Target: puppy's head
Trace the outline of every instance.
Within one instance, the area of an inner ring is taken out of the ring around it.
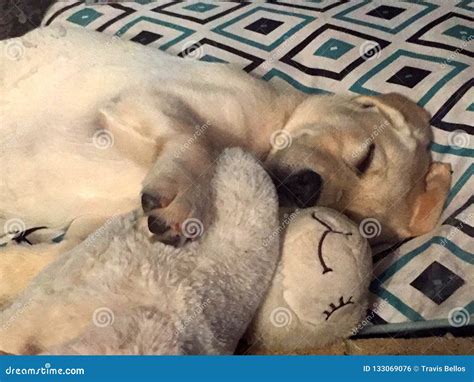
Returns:
[[[369,218],[380,224],[379,232],[373,237],[372,242],[384,242],[417,235],[433,228],[439,216],[423,222],[417,221],[424,214],[416,216],[420,198],[426,193],[425,178],[431,163],[429,146],[432,136],[429,126],[430,114],[407,98],[397,94],[389,94],[379,96],[341,97],[332,96],[322,97],[310,97],[299,106],[290,118],[281,134],[287,134],[287,145],[272,150],[267,159],[268,169],[275,175],[283,203],[291,203],[304,207],[316,204],[341,210],[358,223]]]

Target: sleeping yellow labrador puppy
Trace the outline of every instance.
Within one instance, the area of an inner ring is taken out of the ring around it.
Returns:
[[[24,229],[35,227],[68,227],[62,244],[40,243],[32,246],[8,245],[0,250],[0,304],[6,304],[50,261],[82,240],[111,217],[141,206],[148,216],[149,230],[161,241],[177,246],[186,242],[186,221],[197,218],[205,229],[210,221],[208,189],[216,159],[224,148],[238,146],[255,154],[273,177],[283,203],[303,207],[316,204],[340,210],[358,222],[366,218],[377,219],[383,229],[373,242],[390,241],[426,233],[436,225],[452,179],[449,165],[432,163],[428,148],[431,138],[428,112],[397,93],[378,96],[308,96],[286,87],[261,81],[229,65],[198,62],[173,57],[159,51],[92,32],[56,27],[36,30],[19,39],[0,43],[0,52],[6,51],[6,44],[19,44],[23,54],[15,61],[3,54],[0,63],[0,113],[2,117],[0,155],[2,171],[0,185],[0,228],[5,227],[3,238],[14,236],[7,222],[20,221]]]

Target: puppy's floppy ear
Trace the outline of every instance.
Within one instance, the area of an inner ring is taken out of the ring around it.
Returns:
[[[435,227],[441,214],[450,188],[451,180],[451,166],[448,164],[437,162],[431,164],[426,177],[424,187],[417,186],[413,191],[414,194],[412,214],[408,228],[411,236],[418,236],[427,233]]]
[[[419,106],[408,98],[398,93],[390,93],[376,96],[361,96],[356,98],[355,101],[363,106],[367,107],[374,106],[391,121],[395,128],[405,129],[408,124],[416,128],[428,127],[430,119],[430,114],[423,108]]]

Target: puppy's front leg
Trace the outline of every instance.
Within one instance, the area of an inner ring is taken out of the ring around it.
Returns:
[[[202,235],[204,228],[208,223],[210,212],[210,205],[209,185],[214,169],[213,150],[204,138],[189,134],[179,134],[169,139],[165,145],[154,166],[145,179],[141,199],[144,212],[149,216],[148,225],[151,232],[157,235],[158,239],[164,243],[179,246],[190,239],[195,239]]]
[[[142,208],[149,217],[149,228],[162,242],[178,246],[187,240],[197,238],[202,232],[202,227],[207,224],[208,216],[209,198],[208,187],[213,170],[213,151],[207,137],[207,129],[212,128],[202,121],[199,115],[180,97],[152,87],[143,89],[131,89],[112,101],[105,107],[100,110],[100,127],[107,129],[114,137],[114,149],[144,168],[150,169],[143,183],[142,194]]]

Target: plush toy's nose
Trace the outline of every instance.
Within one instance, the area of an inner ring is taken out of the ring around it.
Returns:
[[[281,205],[286,205],[290,204],[295,205],[300,208],[304,208],[314,206],[319,198],[323,184],[323,180],[319,174],[309,169],[305,169],[297,172],[287,177],[277,189]]]

